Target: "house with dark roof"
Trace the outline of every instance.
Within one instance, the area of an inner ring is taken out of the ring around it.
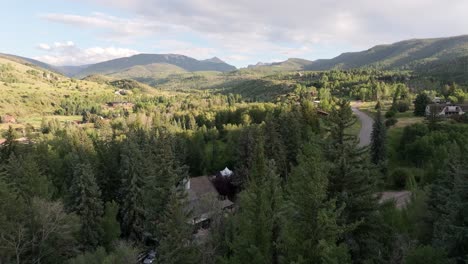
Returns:
[[[434,115],[440,117],[447,117],[455,115],[462,115],[468,112],[468,104],[430,104],[426,106],[426,116],[429,116]]]
[[[211,180],[208,176],[200,176],[187,179],[185,183],[185,187],[187,194],[189,210],[191,210],[193,216],[192,223],[202,228],[208,228],[211,217],[218,212],[232,209],[234,203],[220,195],[213,184]]]

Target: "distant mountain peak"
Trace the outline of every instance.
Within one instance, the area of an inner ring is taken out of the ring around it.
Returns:
[[[215,56],[215,57],[209,59],[203,60],[207,62],[220,63],[225,63],[224,61],[219,58]]]

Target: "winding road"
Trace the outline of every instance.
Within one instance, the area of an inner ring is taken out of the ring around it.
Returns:
[[[367,114],[363,112],[358,109],[359,105],[359,102],[353,104],[352,109],[354,113],[358,118],[361,124],[361,128],[359,134],[359,146],[363,147],[370,145],[371,141],[371,135],[373,127],[374,120]],[[393,201],[397,209],[401,209],[406,207],[411,201],[412,193],[409,191],[402,190],[404,191],[386,191],[378,194],[380,198],[379,203],[381,204],[386,202]]]
[[[361,124],[361,128],[359,134],[359,146],[368,146],[371,142],[371,135],[373,127],[374,120],[368,115],[357,108],[360,105],[356,104],[352,106],[352,110],[354,113],[358,118]]]

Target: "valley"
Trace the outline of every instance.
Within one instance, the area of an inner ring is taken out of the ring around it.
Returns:
[[[468,116],[468,76],[465,63],[468,53],[468,36],[458,37],[404,40],[393,44],[375,46],[362,52],[344,53],[332,59],[311,60],[292,58],[282,62],[260,63],[239,69],[216,57],[200,60],[177,54],[141,54],[78,66],[55,66],[21,56],[0,54],[0,263],[224,263],[437,263],[466,263],[466,235]]]

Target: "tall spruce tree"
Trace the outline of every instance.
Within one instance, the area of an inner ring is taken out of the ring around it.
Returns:
[[[468,206],[468,159],[465,158],[456,150],[451,151],[453,155],[449,164],[447,171],[433,186],[431,194],[430,210],[433,224],[433,234],[432,243],[434,247],[444,249],[448,254],[448,256],[455,259],[457,263],[464,263],[468,253],[468,214],[467,210]]]
[[[143,238],[145,215],[144,201],[143,197],[144,193],[143,189],[145,184],[145,178],[143,164],[143,153],[141,152],[137,143],[137,138],[132,136],[127,139],[122,148],[120,172],[122,180],[122,184],[119,215],[122,234],[123,237],[137,241],[141,241]]]
[[[13,152],[9,157],[8,164],[4,165],[5,170],[6,180],[22,198],[28,201],[35,197],[46,199],[50,198],[51,194],[51,185],[47,178],[43,173],[41,169],[31,154],[21,155],[17,157]]]
[[[72,210],[79,216],[81,224],[80,234],[81,244],[84,249],[95,249],[102,241],[103,231],[101,227],[101,223],[103,212],[103,206],[101,198],[101,193],[97,184],[95,178],[92,166],[88,163],[74,165],[72,184],[70,188],[70,198]]]
[[[258,144],[259,130],[257,126],[250,126],[243,129],[242,134],[240,135],[237,154],[238,159],[237,161],[237,165],[235,169],[236,172],[233,179],[233,184],[239,188],[243,188],[243,186],[248,180],[252,171],[254,165],[253,163],[255,159],[255,149],[258,149],[257,144]]]
[[[171,264],[192,264],[200,263],[200,256],[193,238],[194,227],[190,221],[190,211],[187,210],[186,198],[183,190],[173,188],[169,198],[168,206],[163,215],[162,221],[159,226],[161,235],[160,240],[160,244],[157,249],[158,255],[158,263]]]
[[[281,186],[281,181],[276,172],[276,167],[273,162],[266,163],[261,157],[256,163],[258,167],[252,175],[247,184],[247,188],[240,194],[239,201],[239,210],[232,220],[232,228],[228,245],[229,251],[224,257],[222,263],[238,264],[245,263],[257,263],[262,264],[279,263],[280,259],[278,244],[279,244],[280,220],[280,208],[282,207],[283,197]]]
[[[329,127],[328,131],[330,132],[333,145],[333,147],[338,148],[342,148],[350,141],[356,141],[355,136],[346,133],[346,129],[354,125],[357,121],[351,109],[349,101],[343,99],[336,101],[336,106],[332,110],[328,118],[329,122],[328,123]]]
[[[374,120],[373,128],[371,136],[371,160],[374,164],[379,165],[383,165],[386,159],[386,128],[383,121],[382,115],[380,109],[378,109],[375,121]]]
[[[378,203],[377,186],[380,173],[371,165],[365,147],[358,147],[358,141],[355,136],[347,134],[344,130],[356,122],[348,102],[344,100],[339,100],[329,117],[331,137],[327,155],[329,160],[333,165],[330,171],[330,176],[329,195],[336,200],[339,207],[344,206],[344,210],[340,217],[339,222],[346,225],[357,225],[353,230],[344,234],[344,240],[347,244],[354,262],[365,261],[376,261],[385,257],[382,243],[386,242],[387,230],[384,226],[378,212]]]
[[[426,106],[431,103],[431,100],[426,93],[421,93],[417,95],[415,100],[414,103],[414,115],[419,116],[425,116],[426,112]]]
[[[115,201],[105,203],[105,209],[104,214],[102,218],[101,226],[103,231],[103,245],[107,251],[111,250],[114,242],[117,241],[121,233],[119,224],[117,220],[118,210],[118,205]]]
[[[145,211],[145,219],[147,219],[145,226],[145,230],[155,236],[159,236],[159,224],[162,220],[162,216],[161,212],[165,212],[168,208],[172,189],[181,183],[183,179],[188,178],[188,168],[180,164],[176,156],[174,148],[174,139],[168,132],[160,131],[151,135],[148,143],[143,148],[148,150],[144,151],[145,155],[144,168],[145,168],[144,177],[145,185],[143,189],[143,200]]]
[[[338,242],[346,229],[346,227],[340,224],[339,218],[343,208],[336,208],[336,200],[327,197],[328,179],[328,170],[329,166],[322,159],[322,154],[318,146],[314,144],[309,143],[303,147],[298,159],[298,165],[293,168],[286,187],[287,192],[286,197],[286,209],[284,220],[284,230],[282,233],[282,239],[281,248],[283,252],[283,256],[282,263],[350,263],[350,258],[345,245]]]
[[[286,155],[286,149],[281,136],[279,132],[279,127],[277,122],[272,115],[269,115],[266,120],[265,124],[263,128],[265,137],[265,156],[269,159],[274,160],[279,173],[282,178],[286,178],[288,171],[288,163]]]

